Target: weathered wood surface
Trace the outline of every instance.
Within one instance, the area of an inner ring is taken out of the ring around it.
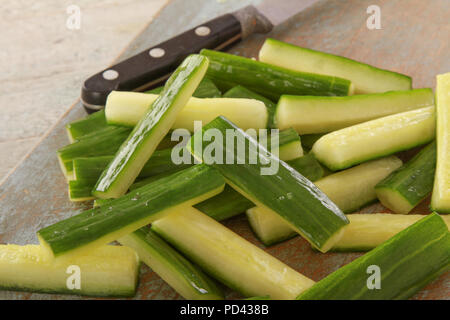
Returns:
[[[433,87],[436,74],[450,71],[449,47],[450,27],[448,20],[450,9],[448,0],[416,1],[397,0],[373,1],[354,0],[350,1],[321,1],[276,28],[269,36],[304,46],[349,57],[382,67],[411,75],[414,79],[414,87]],[[68,201],[65,181],[59,170],[54,151],[67,143],[63,125],[84,115],[79,105],[75,105],[71,110],[13,174],[0,187],[0,243],[16,243],[23,244],[36,242],[35,232],[40,228],[80,212],[91,204],[76,205]],[[209,0],[189,1],[190,10],[182,10],[186,5],[180,0],[169,5],[153,23],[124,54],[122,59],[154,43],[215,16],[224,8]],[[298,237],[265,250],[314,280],[318,280],[361,255],[357,253],[332,253],[322,254],[312,251],[305,241]],[[178,295],[147,267],[143,267],[137,299],[180,299]],[[417,299],[450,299],[450,273],[446,273],[430,284],[413,298]],[[257,35],[234,47],[231,52],[251,57],[256,55],[265,37]],[[382,30],[369,31],[366,27],[366,8],[374,3],[380,6],[382,15]],[[229,220],[225,224],[255,244],[261,246],[250,231],[244,216]],[[66,296],[0,292],[0,298],[28,299],[75,298]],[[362,212],[389,212],[380,205],[373,205]],[[414,213],[428,213],[427,200]],[[226,9],[234,9],[238,4],[227,1],[221,5],[227,5]],[[173,20],[174,5],[182,15]],[[229,298],[237,298],[236,294],[230,292]]]

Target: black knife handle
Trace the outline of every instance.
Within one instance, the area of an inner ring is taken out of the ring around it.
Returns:
[[[226,14],[183,33],[165,42],[161,43],[138,54],[126,60],[108,68],[94,75],[85,81],[82,90],[81,97],[83,104],[88,112],[93,112],[105,106],[107,95],[113,90],[140,91],[163,83],[167,77],[189,54],[196,53],[205,48],[219,50],[241,39],[241,22],[231,14]]]

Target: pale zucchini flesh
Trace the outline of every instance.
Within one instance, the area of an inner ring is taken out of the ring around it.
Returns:
[[[184,298],[190,300],[218,300],[223,299],[223,294],[215,282],[211,279],[197,266],[191,263],[156,234],[147,227],[144,227],[130,234],[118,239],[118,242],[125,246],[133,248],[137,253],[140,259],[155,272]]]
[[[313,146],[312,151],[319,161],[333,171],[341,170],[366,161],[378,158],[415,147],[429,142],[435,138],[435,107],[426,107],[373,120],[342,129],[327,134],[320,138]]]
[[[450,73],[437,75],[436,99],[437,115],[437,134],[436,138],[437,142],[437,158],[435,180],[432,194],[431,205],[432,209],[440,213],[450,214]]]
[[[299,273],[264,251],[236,234],[232,231],[213,219],[191,207],[186,207],[152,224],[152,229],[215,278],[247,297],[268,295],[273,299],[293,299],[297,295],[313,285],[314,281]]]
[[[283,95],[280,99],[277,106],[275,119],[278,129],[293,128],[301,135],[308,134],[326,133],[354,125],[360,123],[390,115],[435,105],[434,104],[434,95],[432,90],[427,88],[404,91],[394,91],[383,93],[337,97],[299,96],[295,96]]]
[[[351,213],[373,202],[377,199],[375,188],[377,184],[391,173],[402,165],[402,161],[394,156],[384,158],[361,164],[352,168],[329,175],[315,182],[315,185],[323,192],[345,213]],[[252,228],[257,237],[267,246],[272,245],[276,243],[293,237],[295,234],[291,226],[274,213],[259,207],[255,207],[247,210],[247,217]],[[337,244],[341,240],[337,240]]]
[[[153,153],[160,142],[169,131],[175,121],[178,114],[184,107],[190,98],[205,74],[209,63],[208,59],[199,55],[189,55],[171,76],[166,83],[163,91],[153,103],[136,125],[133,130],[117,152],[114,158],[109,164],[99,179],[93,192],[94,197],[106,199],[111,198],[118,198],[126,192]]]
[[[286,68],[302,72],[310,72],[339,77],[346,79],[351,80],[355,87],[355,94],[373,93],[390,91],[407,90],[411,89],[412,85],[412,81],[411,77],[398,73],[377,68],[373,66],[343,57],[296,46],[294,45],[269,38],[264,43],[259,53],[259,59],[264,62],[280,66]]]
[[[233,98],[198,98],[192,97],[188,101],[185,107],[181,110],[171,128],[176,129],[181,128],[189,130],[190,132],[194,132],[194,121],[202,121],[204,125],[218,116],[223,115],[230,119],[240,127],[245,130],[250,128],[257,129],[267,128],[268,114],[264,103],[253,99]],[[132,127],[136,125],[158,97],[156,94],[148,94],[136,92],[112,91],[108,96],[106,104],[106,118],[109,124],[128,126]]]
[[[42,229],[38,231],[38,237],[41,244],[49,256],[61,257],[84,253],[115,240],[130,233],[175,210],[182,205],[194,205],[211,197],[221,192],[224,187],[224,181],[221,175],[214,169],[204,165],[197,165],[153,182],[140,188],[136,189],[121,197],[107,202],[103,205],[83,212]]]
[[[187,146],[188,150],[198,159],[215,168],[224,176],[228,184],[258,206],[262,206],[281,216],[286,221],[301,235],[321,251],[326,252],[333,244],[339,236],[342,227],[348,223],[346,217],[334,203],[310,181],[284,162],[269,152],[258,150],[258,142],[223,117],[218,117],[193,135]],[[224,135],[231,130],[245,143],[245,155],[238,151],[236,145],[232,146],[222,141],[217,150],[222,153],[222,159],[235,159],[234,164],[221,165],[215,162],[213,157],[201,148],[197,148],[198,141],[206,145],[211,139],[206,136],[212,133],[209,129],[217,129]],[[261,175],[263,166],[259,160],[253,165],[250,160],[253,155],[257,159],[265,158],[273,166],[277,165],[277,171],[270,175]]]
[[[374,249],[332,273],[301,294],[297,299],[306,300],[394,300],[408,299],[428,283],[450,268],[450,234],[447,226],[441,217],[436,214],[430,214],[392,237]],[[370,277],[374,272],[368,268],[378,267],[381,288],[377,289],[370,286]]]
[[[120,246],[103,246],[91,251],[85,255],[78,256],[56,262],[48,257],[40,245],[27,245],[23,246],[10,244],[8,245],[0,245],[0,290],[29,291],[33,292],[67,294],[108,297],[130,297],[135,295],[139,273],[139,260],[135,251],[129,248]],[[80,290],[75,287],[71,289],[67,285],[68,279],[72,273],[70,266],[78,266],[80,273]]]
[[[333,247],[331,251],[349,252],[352,251],[368,251],[373,249],[424,217],[424,215],[403,215],[380,213],[373,213],[371,214],[353,214],[347,215],[350,222],[345,228],[342,236],[338,242]],[[450,216],[442,215],[441,217],[445,222],[450,229]]]

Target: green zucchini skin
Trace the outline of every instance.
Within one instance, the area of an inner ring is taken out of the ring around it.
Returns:
[[[370,65],[340,56],[300,47],[270,38],[267,38],[259,53],[259,59],[264,62],[299,71],[316,73],[340,77],[351,80],[354,84],[356,94],[372,93],[403,90],[408,90],[412,88],[412,79],[408,76],[394,72],[377,68]]]
[[[302,147],[309,151],[310,150],[311,150],[316,141],[326,134],[327,133],[322,133],[318,134],[311,134],[301,135]]]
[[[192,96],[198,98],[218,98],[222,96],[221,92],[214,83],[213,81],[206,77],[204,77],[199,84],[197,88],[194,92]],[[146,91],[145,92],[145,93],[156,94],[160,94],[163,90],[164,86],[162,86]]]
[[[267,98],[261,95],[242,86],[239,85],[232,88],[223,94],[223,98],[238,98],[255,99],[263,102],[267,109],[269,117],[268,118],[268,128],[276,128],[274,121],[274,117],[276,106],[274,102]]]
[[[192,136],[186,147],[195,157],[217,169],[232,187],[257,205],[265,207],[281,216],[299,233],[305,237],[310,243],[321,251],[327,251],[343,227],[348,224],[348,220],[339,208],[321,191],[310,181],[300,174],[287,164],[270,154],[265,155],[261,154],[273,164],[278,164],[278,172],[274,175],[261,175],[261,163],[250,164],[249,153],[258,149],[257,142],[223,117],[218,117]],[[245,155],[236,154],[236,150],[225,143],[218,149],[223,152],[223,159],[232,158],[239,159],[244,164],[232,164],[222,165],[214,163],[213,158],[204,155],[202,150],[195,149],[196,139],[205,143],[204,136],[210,133],[209,129],[218,129],[225,137],[227,129],[235,130],[236,134],[246,142],[246,150]]]
[[[300,135],[309,134],[316,134],[330,132],[371,120],[399,113],[427,107],[434,105],[434,95],[432,90],[428,88],[403,91],[393,91],[382,93],[337,97],[297,96],[287,95],[283,95],[278,102],[275,117],[277,125],[279,129],[294,128]]]
[[[332,174],[314,182],[317,187],[321,190],[345,213],[351,213],[375,201],[376,197],[375,188],[376,184],[402,165],[402,161],[394,156],[388,157],[364,163],[355,167]],[[261,241],[264,245],[268,246],[291,238],[296,235],[292,228],[284,220],[274,213],[265,211],[257,207],[247,210],[247,216],[250,224],[255,234]],[[348,225],[344,229],[343,236],[348,228]],[[337,246],[333,244],[333,249]]]
[[[336,96],[343,96],[352,94],[353,90],[352,84],[349,80],[310,73],[297,72],[250,59],[221,52],[204,49],[199,54],[206,56],[210,61],[210,65],[207,72],[207,76],[213,80],[218,85],[224,87],[233,87],[237,85],[241,85],[266,97],[273,100],[278,100],[282,94],[303,95]]]
[[[200,268],[193,264],[169,245],[148,227],[144,227],[117,240],[121,244],[132,248],[136,251],[142,261],[154,271],[183,297],[189,300],[219,300],[224,299],[223,294],[215,282],[204,273]]]
[[[131,131],[129,128],[109,126],[97,131],[92,134],[88,134],[78,141],[58,149],[57,154],[60,161],[63,172],[72,172],[73,170],[72,162],[74,158],[96,156],[113,155],[120,147]]]
[[[333,171],[342,170],[363,162],[379,158],[416,147],[430,142],[435,138],[436,132],[435,119],[436,121],[436,114],[434,106],[405,112],[376,119],[332,132],[321,137],[313,146],[312,151],[319,161]]]
[[[436,80],[436,94],[437,122],[436,134],[437,152],[436,171],[432,195],[431,202],[431,206],[432,210],[445,214],[450,214],[450,183],[449,179],[450,173],[450,121],[450,99],[449,95],[450,89],[450,72],[443,74],[437,75]]]
[[[224,186],[224,179],[216,170],[204,165],[197,165],[163,178],[131,192],[119,198],[108,201],[105,205],[91,209],[42,229],[37,232],[42,245],[48,249],[53,256],[57,257],[77,252],[111,242],[152,222],[181,204],[193,205],[222,191]]]
[[[85,201],[92,200],[95,198],[91,193],[93,185],[95,185],[96,181],[97,180],[72,180],[68,182],[69,184],[68,191],[69,193],[69,197],[70,201],[75,202]]]
[[[441,217],[436,214],[430,214],[399,233],[368,253],[339,269],[317,283],[309,289],[298,296],[299,300],[343,300],[371,300],[408,299],[429,282],[447,270],[450,265],[450,236],[447,226]],[[379,266],[381,273],[381,289],[368,289],[367,283],[369,275],[366,268],[373,265]]]
[[[436,165],[436,143],[432,142],[418,153],[418,154],[405,164],[379,183],[375,188],[378,198],[382,204],[396,213],[404,214],[408,213],[432,192]]]
[[[107,126],[105,115],[105,110],[100,110],[82,119],[72,122],[66,125],[66,129],[69,139],[71,143],[81,138],[86,135],[104,128]]]
[[[104,171],[93,191],[94,196],[101,198],[117,198],[124,194],[136,178],[143,167],[155,150],[159,143],[169,131],[170,128],[175,121],[177,113],[181,110],[192,95],[205,73],[209,63],[207,58],[199,55],[191,55],[177,68],[166,83],[164,90],[141,119],[117,152],[113,160]]]

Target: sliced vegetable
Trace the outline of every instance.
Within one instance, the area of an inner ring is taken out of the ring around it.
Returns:
[[[343,235],[340,239],[330,251],[340,251],[344,252],[353,251],[368,251],[373,249],[424,217],[423,215],[402,215],[377,213],[375,214],[355,214],[347,215],[350,222],[345,228]],[[448,227],[450,227],[450,216],[442,215],[442,219],[444,220]]]
[[[431,207],[436,211],[442,213],[450,213],[450,129],[450,73],[447,73],[437,76],[436,98],[437,114],[437,158],[435,179],[434,184],[431,203]]]
[[[396,171],[377,184],[375,190],[378,198],[383,205],[391,210],[395,213],[403,214],[407,214],[432,192],[435,173],[436,161],[436,143],[432,142],[418,153],[417,155]]]
[[[209,122],[220,115],[225,115],[237,123],[245,130],[251,128],[255,129],[266,128],[268,116],[264,103],[253,99],[225,98],[190,98],[186,105],[178,114],[175,121],[172,126],[172,129],[183,128],[193,132],[194,130],[194,121],[201,121],[205,124]],[[149,109],[154,101],[158,98],[158,95],[135,92],[113,91],[108,96],[106,107],[106,117],[109,124],[134,127],[138,122]]]
[[[57,153],[59,162],[62,170],[68,180],[73,179],[73,159],[81,157],[112,155],[117,151],[130,132],[129,128],[109,126],[105,128],[97,131],[93,135],[89,134],[82,139],[59,149]]]
[[[91,193],[92,189],[96,182],[96,180],[72,180],[67,183],[69,184],[68,189],[69,197],[70,201],[75,202],[85,201],[92,200],[95,198]]]
[[[384,158],[368,162],[346,170],[329,175],[315,182],[315,185],[327,195],[343,212],[348,213],[353,212],[371,203],[376,200],[375,185],[403,164],[401,160],[394,156]],[[257,236],[266,246],[271,245],[290,238],[296,235],[293,229],[279,216],[262,208],[254,207],[246,211],[250,225]],[[340,243],[339,239],[336,243]]]
[[[309,134],[326,133],[378,118],[394,114],[435,105],[434,104],[434,95],[432,89],[416,89],[405,91],[392,91],[383,93],[350,96],[344,97],[329,97],[297,96],[283,95],[280,99],[277,106],[275,118],[275,121],[279,129],[294,128],[300,135]]]
[[[195,209],[191,207],[186,207],[152,223],[152,229],[211,275],[228,286],[248,297],[268,295],[273,299],[293,299],[297,295],[313,285],[314,281],[304,276],[267,253],[239,236],[218,222]]]
[[[51,255],[58,257],[87,252],[92,249],[115,240],[132,232],[175,210],[181,205],[193,205],[222,192],[224,185],[224,180],[216,170],[204,165],[197,165],[156,181],[116,199],[109,201],[105,205],[88,210],[52,225],[38,231],[38,237],[43,248]]]
[[[274,117],[276,105],[274,102],[257,93],[250,90],[242,86],[239,85],[232,88],[222,95],[225,98],[238,98],[255,99],[263,102],[267,108],[268,114],[268,122],[267,126],[270,128],[276,128],[274,121]]]
[[[87,254],[56,262],[50,259],[39,245],[27,245],[23,246],[11,244],[7,245],[0,245],[0,290],[26,291],[48,293],[69,294],[108,297],[130,297],[135,295],[139,272],[139,260],[136,253],[130,248],[119,246],[102,246],[91,251]],[[75,267],[79,267],[80,287],[75,286],[71,288],[68,284],[75,284],[70,281],[71,274],[78,271]]]
[[[84,118],[70,123],[66,125],[66,129],[70,142],[72,143],[86,135],[104,128],[107,126],[104,109],[91,114]]]
[[[447,226],[438,214],[431,214],[410,226],[371,251],[359,258],[339,269],[317,283],[308,290],[299,295],[298,299],[305,300],[330,300],[334,299],[345,300],[354,300],[407,299],[432,280],[448,269],[450,264],[450,234]],[[373,288],[374,283],[370,278],[377,269],[380,273],[380,289]]]
[[[223,117],[219,117],[214,120],[195,133],[186,147],[197,158],[218,169],[225,178],[228,184],[255,204],[279,215],[284,219],[299,233],[321,251],[326,252],[339,237],[342,227],[348,223],[346,217],[333,202],[311,182],[288,165],[265,150],[261,150],[257,142],[252,138]],[[234,164],[223,165],[214,163],[215,157],[196,146],[199,142],[212,141],[210,135],[218,131],[225,137],[227,131],[236,134],[238,140],[245,142],[245,152],[240,152],[236,144],[214,141],[216,155],[222,153],[222,159],[235,159]],[[264,167],[260,161],[270,163],[270,168]],[[251,163],[250,159],[260,159],[255,164]],[[269,174],[264,174],[265,170]]]
[[[344,169],[365,161],[378,158],[415,147],[429,142],[435,138],[435,110],[433,106],[424,108],[397,114],[373,120],[339,130],[325,135],[314,144],[312,151],[318,160],[329,168],[334,171]]]
[[[222,95],[220,91],[215,84],[211,80],[206,77],[204,77],[199,84],[197,88],[194,92],[192,96],[198,98],[218,98]],[[161,86],[145,92],[147,93],[158,94],[158,95],[162,92],[164,87],[162,86]]]
[[[170,128],[173,124],[178,114],[184,107],[206,72],[209,63],[207,58],[199,55],[189,55],[175,71],[166,83],[164,90],[142,117],[134,128],[130,135],[117,152],[114,158],[102,174],[92,194],[99,198],[118,198],[126,192],[155,150],[159,143],[168,132]]]
[[[182,296],[186,299],[191,300],[214,300],[223,299],[223,294],[214,281],[207,276],[200,268],[190,262],[146,226],[130,234],[118,239],[121,244],[132,248],[137,252],[141,260],[146,264]]]
[[[228,89],[237,85],[241,85],[266,97],[273,100],[277,100],[282,94],[303,95],[328,96],[343,96],[353,94],[353,84],[348,80],[335,77],[295,71],[250,59],[221,52],[204,49],[199,53],[205,56],[210,60],[210,64],[207,75],[210,78],[220,87]]]
[[[355,93],[359,94],[366,93],[372,93],[401,90],[409,90],[412,86],[412,79],[408,76],[394,72],[377,68],[360,62],[343,57],[300,47],[273,39],[268,38],[264,43],[259,53],[259,59],[264,62],[299,71],[306,72],[310,72],[339,77],[351,80],[355,86]]]

